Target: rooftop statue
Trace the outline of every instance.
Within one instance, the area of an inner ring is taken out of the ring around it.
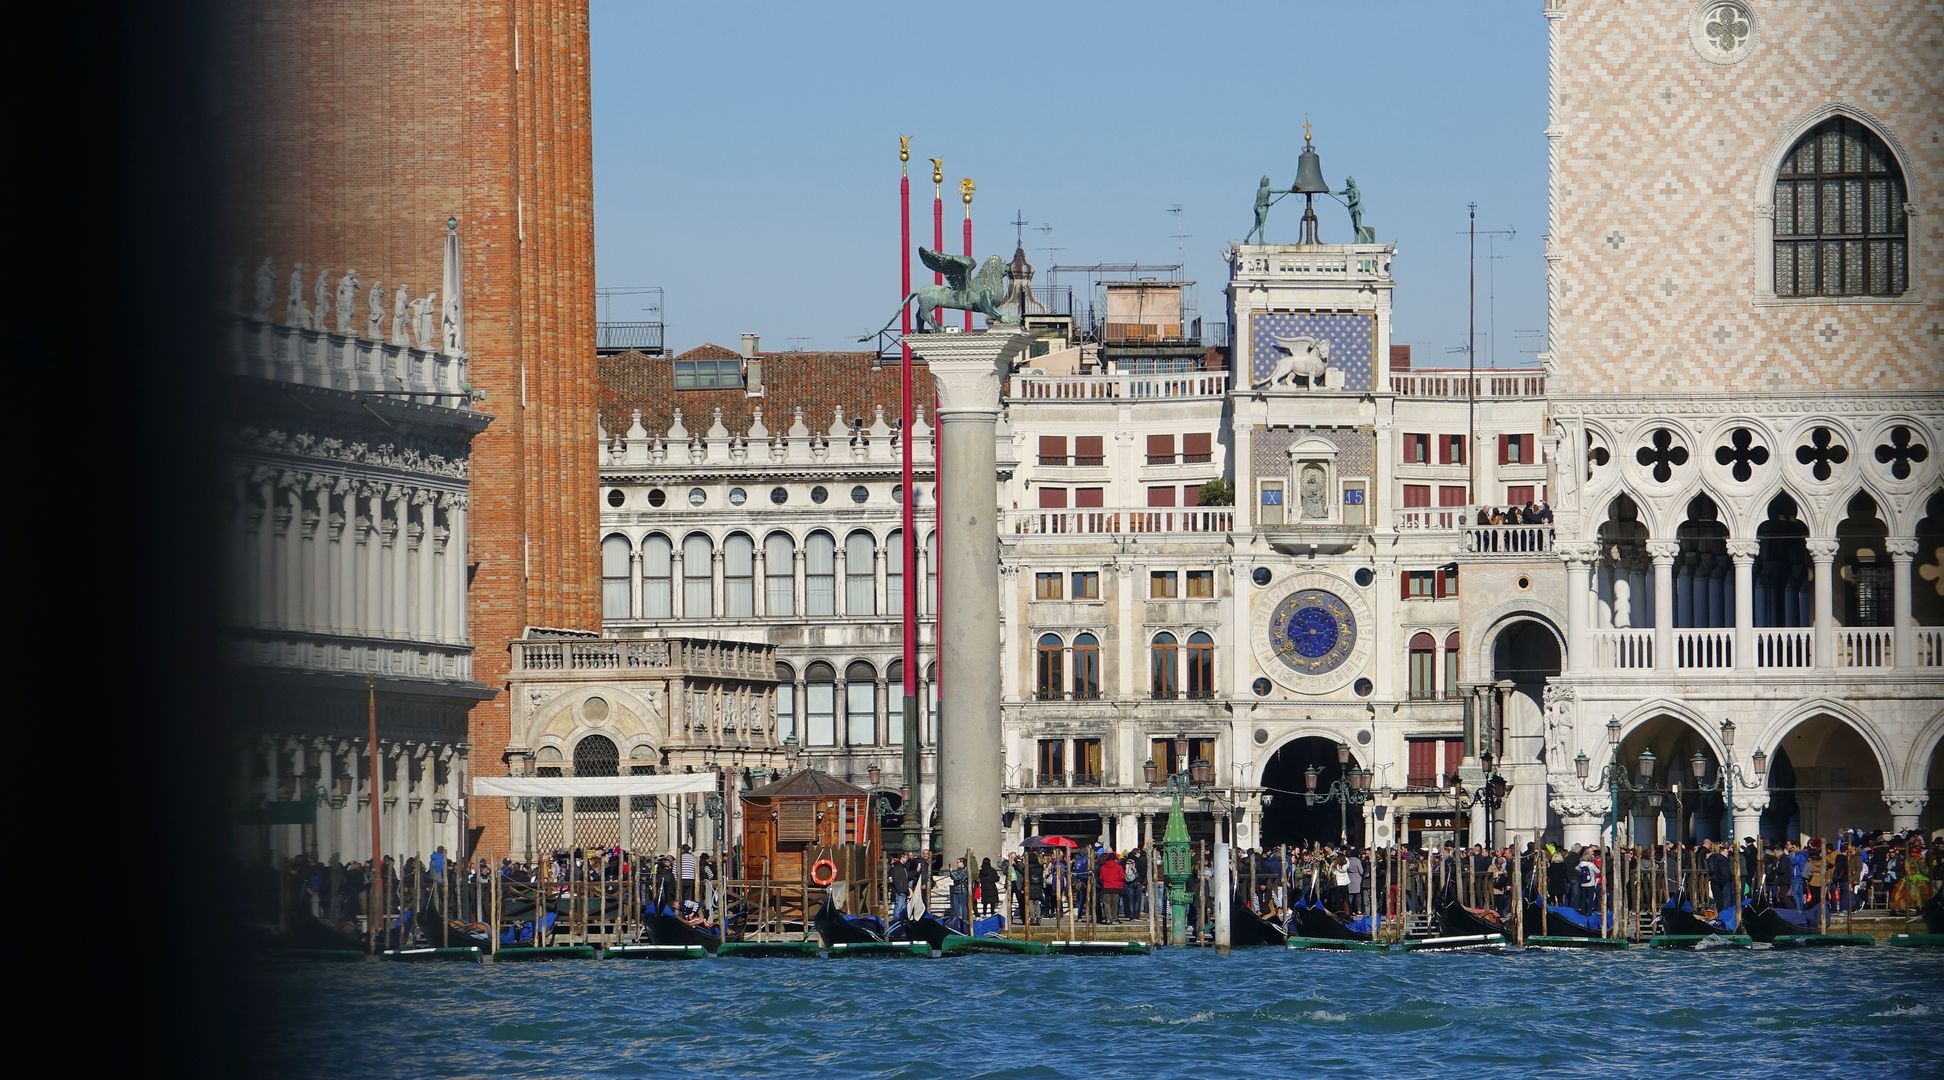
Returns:
[[[988,256],[981,266],[971,257],[934,252],[920,247],[920,259],[926,267],[945,277],[945,285],[930,284],[919,287],[906,297],[898,310],[915,299],[918,303],[917,323],[919,332],[941,330],[940,325],[932,317],[933,310],[940,308],[980,313],[986,316],[990,325],[1008,324],[1014,321],[1003,313],[1000,306],[1005,294],[1005,266],[998,256]],[[899,320],[895,312],[880,333],[887,331]],[[858,340],[869,342],[874,335],[868,335]]]
[[[1346,177],[1346,190],[1334,194],[1343,197],[1352,222],[1355,243],[1375,243],[1374,229],[1365,227],[1362,223],[1362,199],[1360,191],[1353,177]]]
[[[1249,237],[1254,237],[1257,242],[1266,242],[1264,232],[1270,206],[1274,199],[1270,177],[1266,176],[1261,177],[1254,204],[1254,227],[1245,237],[1244,244],[1249,243]]]

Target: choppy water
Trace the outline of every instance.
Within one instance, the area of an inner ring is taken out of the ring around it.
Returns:
[[[267,1066],[283,1076],[742,1075],[1038,1077],[1417,1076],[1662,1076],[1666,1075],[1944,1077],[1944,953],[1883,949],[1675,952],[1641,949],[1604,955],[1568,950],[1514,954],[1371,954],[1251,949],[1220,957],[1208,951],[1162,950],[1149,957],[1098,958],[977,956],[932,960],[708,960],[678,963],[593,961],[493,965],[281,964],[256,975],[277,1019],[262,1041]]]

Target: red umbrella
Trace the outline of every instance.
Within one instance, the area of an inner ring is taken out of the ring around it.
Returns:
[[[1079,846],[1076,841],[1062,836],[1035,836],[1027,839],[1023,846],[1030,849],[1059,848],[1075,848]]]

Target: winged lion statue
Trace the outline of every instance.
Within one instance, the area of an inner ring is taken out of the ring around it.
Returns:
[[[918,328],[919,332],[942,329],[931,314],[938,308],[983,313],[991,324],[1013,323],[998,307],[1004,296],[1005,264],[996,256],[988,256],[981,266],[971,257],[934,252],[921,247],[918,252],[925,267],[945,276],[945,283],[920,286],[905,298],[899,309],[916,299],[918,306]],[[887,331],[899,320],[895,312],[880,333]],[[866,343],[877,335],[868,335],[858,340]]]

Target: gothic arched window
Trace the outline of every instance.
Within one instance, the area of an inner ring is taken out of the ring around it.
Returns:
[[[1784,157],[1777,173],[1774,197],[1774,291],[1778,297],[1897,296],[1906,292],[1908,254],[1905,179],[1885,142],[1861,123],[1835,116],[1807,132]]]

